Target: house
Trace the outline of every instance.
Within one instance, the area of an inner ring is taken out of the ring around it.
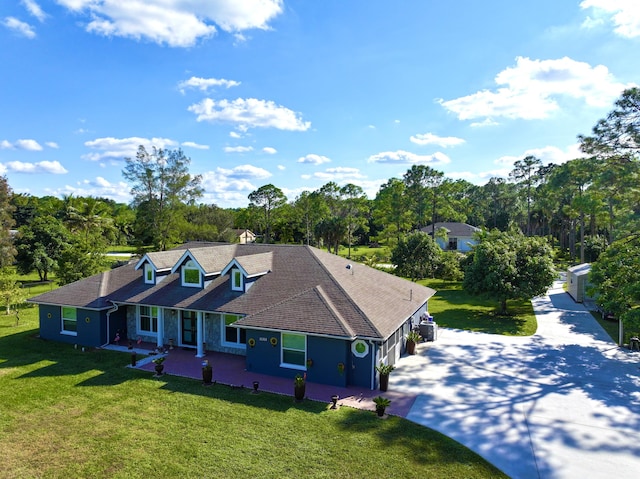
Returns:
[[[587,293],[586,291],[589,286],[588,276],[591,269],[591,264],[587,263],[584,263],[568,268],[567,273],[567,292],[571,295],[575,302],[581,303],[590,300],[594,300]]]
[[[451,251],[468,252],[477,242],[473,237],[475,233],[480,232],[481,229],[465,223],[451,222],[438,222],[423,228],[420,230],[431,235],[435,230],[436,236],[435,240],[442,249]],[[442,227],[447,233],[446,241],[442,238],[438,237],[438,232]]]
[[[235,234],[236,240],[241,244],[253,243],[256,239],[256,235],[248,229],[236,229]]]
[[[394,364],[404,351],[406,334],[427,310],[427,303],[434,290],[309,246],[256,244],[191,243],[169,251],[147,253],[140,260],[33,297],[29,301],[39,305],[40,334],[42,338],[86,346],[105,346],[115,339],[152,342],[161,347],[169,344],[192,349],[196,356],[202,357],[205,351],[218,351],[245,356],[247,370],[286,378],[306,372],[309,381],[344,387],[350,385],[375,389],[378,383],[375,367],[378,363]]]

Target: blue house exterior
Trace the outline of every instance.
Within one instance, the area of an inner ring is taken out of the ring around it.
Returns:
[[[193,243],[169,251],[149,253],[136,262],[90,277],[29,299],[39,305],[40,334],[42,338],[90,347],[99,347],[115,342],[142,341],[155,343],[160,347],[171,345],[193,350],[195,357],[203,357],[206,351],[216,351],[245,356],[247,370],[269,375],[285,377],[306,373],[308,381],[345,387],[351,385],[374,389],[378,387],[377,363],[396,364],[404,350],[406,334],[427,309],[427,301],[436,291],[360,264],[352,265],[345,259],[308,246]]]

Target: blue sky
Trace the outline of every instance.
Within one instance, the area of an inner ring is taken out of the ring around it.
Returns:
[[[576,135],[590,133],[597,120],[606,116],[624,88],[640,84],[640,3],[635,0],[438,1],[326,0],[3,0],[0,4],[0,170],[15,192],[42,195],[102,196],[128,203],[130,190],[121,176],[125,157],[134,156],[138,145],[181,148],[192,161],[190,172],[202,175],[205,194],[201,201],[224,207],[244,207],[249,193],[268,182],[280,187],[291,201],[305,189],[314,190],[330,181],[360,185],[372,199],[382,184],[392,177],[400,177],[414,164],[426,164],[450,176],[483,185],[491,176],[507,176],[515,161],[534,154],[545,163],[561,163],[580,156]]]

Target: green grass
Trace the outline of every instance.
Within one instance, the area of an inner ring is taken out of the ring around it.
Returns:
[[[460,282],[447,282],[439,280],[423,280],[418,282],[437,291],[436,295],[429,300],[429,311],[434,317],[439,326],[451,328],[496,334],[519,336],[528,336],[534,334],[537,328],[537,323],[531,301],[513,300],[508,301],[508,308],[509,316],[499,316],[495,314],[497,302],[468,294],[462,288]]]
[[[330,410],[327,404],[310,401],[295,403],[291,397],[251,392],[218,385],[206,388],[198,381],[168,376],[156,380],[151,373],[125,368],[130,359],[127,354],[98,350],[82,352],[64,344],[43,341],[37,337],[37,307],[25,307],[18,327],[12,317],[0,316],[0,453],[3,478],[56,478],[79,477],[112,478],[199,478],[206,477],[241,478],[357,478],[361,477],[416,478],[434,477],[463,478],[506,477],[475,454],[445,436],[397,417],[380,420],[371,412],[342,407],[337,410]]]

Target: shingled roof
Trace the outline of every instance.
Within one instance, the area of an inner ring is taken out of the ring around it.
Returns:
[[[247,292],[231,291],[229,275],[215,277],[204,289],[181,286],[179,271],[168,275],[165,280],[157,284],[145,284],[140,271],[130,264],[73,283],[29,299],[33,303],[71,306],[80,308],[103,309],[111,308],[115,304],[136,304],[211,312],[233,313],[245,316],[235,324],[241,327],[292,331],[348,338],[386,339],[434,294],[434,290],[358,263],[351,264],[348,260],[312,247],[291,245],[190,243],[171,251],[151,253],[147,255],[157,268],[171,269],[170,261],[178,261],[188,251],[207,272],[218,272],[234,260],[250,275],[261,273]]]

